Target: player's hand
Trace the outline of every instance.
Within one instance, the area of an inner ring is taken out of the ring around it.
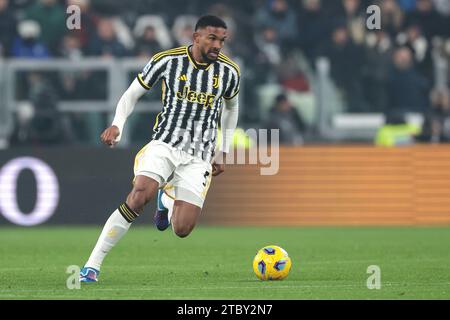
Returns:
[[[220,152],[216,155],[212,164],[212,176],[216,176],[224,172],[225,168],[225,163],[226,153]]]
[[[101,141],[107,145],[111,147],[113,147],[117,144],[117,140],[116,140],[120,133],[119,129],[118,127],[113,125],[105,130],[104,131],[101,135]]]

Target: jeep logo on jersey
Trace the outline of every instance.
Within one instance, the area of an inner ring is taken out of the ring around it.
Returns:
[[[179,100],[186,100],[192,103],[197,103],[201,105],[206,108],[208,107],[212,107],[213,104],[216,96],[212,94],[207,94],[202,92],[198,92],[190,90],[189,86],[185,85],[182,92],[177,91],[176,95]]]

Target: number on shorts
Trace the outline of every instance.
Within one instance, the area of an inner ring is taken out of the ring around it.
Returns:
[[[206,170],[204,175],[205,181],[203,182],[203,186],[207,187],[206,186],[207,182],[207,177],[211,174],[207,171]]]

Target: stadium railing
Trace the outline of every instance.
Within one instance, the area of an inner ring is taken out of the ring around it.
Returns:
[[[120,97],[127,88],[132,80],[149,60],[143,59],[130,58],[116,59],[85,58],[80,60],[55,59],[47,60],[25,59],[10,59],[0,60],[0,149],[8,146],[8,138],[14,128],[14,114],[20,104],[28,101],[17,97],[19,73],[36,72],[62,72],[101,71],[106,73],[106,98],[98,100],[58,100],[57,109],[61,112],[76,112],[80,113],[99,112],[107,112],[109,122],[114,116],[115,109]],[[141,112],[158,113],[161,109],[160,92],[151,93],[150,99],[141,99],[136,106],[135,112]],[[130,142],[130,125],[123,133],[121,147],[127,147]],[[245,80],[244,78],[241,85],[241,99],[243,99],[244,92],[243,88]]]
[[[36,71],[49,72],[53,71],[62,72],[67,71],[78,72],[82,70],[101,71],[106,72],[106,97],[101,100],[58,100],[58,110],[62,112],[77,112],[81,113],[98,112],[106,112],[108,116],[108,122],[112,120],[117,102],[130,83],[130,75],[135,74],[146,64],[147,60],[134,58],[116,59],[86,58],[79,60],[56,59],[48,60],[22,59],[10,59],[0,60],[0,149],[8,146],[7,141],[14,127],[14,114],[17,110],[17,106],[24,101],[17,98],[18,74],[22,72],[29,72]],[[314,98],[311,103],[315,104],[315,117],[316,134],[324,140],[329,141],[362,141],[371,142],[378,128],[384,124],[384,116],[380,113],[361,113],[357,114],[347,113],[345,103],[340,96],[330,76],[330,70],[329,61],[325,58],[319,58],[316,62],[316,71],[312,84]],[[435,83],[441,85],[447,81],[446,74],[448,67],[448,61],[438,54],[434,54],[433,59],[435,71]],[[158,92],[153,99],[141,100],[136,107],[136,112],[151,112],[155,114],[161,110],[160,94]],[[407,114],[407,121],[420,126],[424,120],[421,114]],[[121,146],[126,147],[130,142],[130,126],[127,126],[123,135]],[[242,96],[245,91],[241,89],[241,100],[245,101]],[[245,87],[245,72],[242,83]],[[254,101],[259,105],[259,101]]]

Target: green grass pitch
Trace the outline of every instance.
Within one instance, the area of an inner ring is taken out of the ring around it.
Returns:
[[[266,228],[198,227],[188,238],[182,239],[175,237],[170,230],[159,232],[153,226],[132,228],[122,240],[110,253],[104,261],[99,283],[84,285],[80,289],[69,290],[66,286],[67,277],[66,268],[71,265],[83,265],[97,240],[101,227],[60,227],[40,228],[0,228],[0,299],[348,299],[450,299],[450,227],[424,228]],[[252,272],[252,260],[258,249],[268,244],[276,244],[286,249],[292,260],[292,268],[289,277],[282,281],[259,281]],[[381,289],[369,290],[366,285],[369,275],[366,270],[371,264],[381,267]]]

